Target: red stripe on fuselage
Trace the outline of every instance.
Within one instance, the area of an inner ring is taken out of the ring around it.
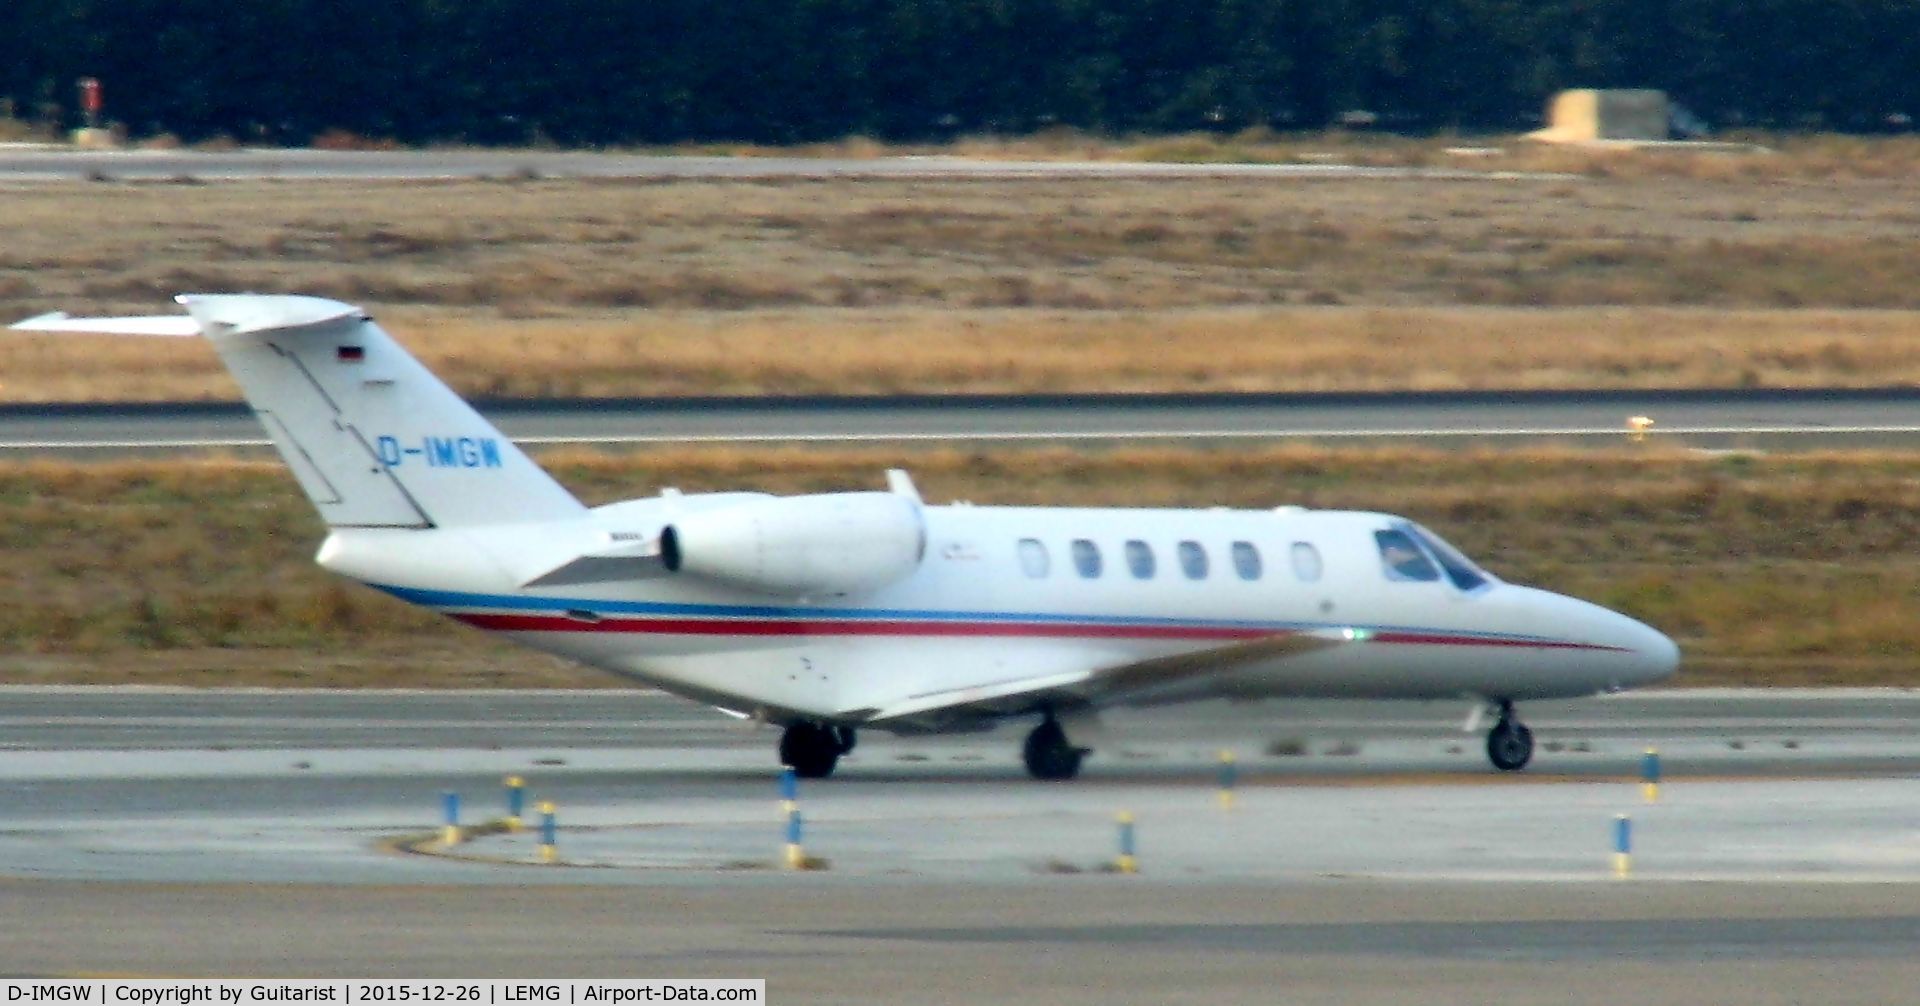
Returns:
[[[1367,641],[1406,645],[1473,646],[1593,650],[1616,652],[1623,652],[1620,648],[1572,641],[1533,640],[1476,637],[1396,631],[1381,631],[1366,637]]]
[[[744,636],[910,636],[1115,638],[1146,639],[1249,640],[1290,633],[1260,629],[1227,627],[923,621],[717,619],[662,618],[581,620],[562,616],[510,614],[456,613],[450,616],[475,627],[499,631],[529,631]]]
[[[1290,630],[1213,626],[1171,626],[1037,622],[976,622],[911,620],[664,618],[586,620],[554,615],[483,613],[450,613],[450,617],[481,629],[510,632],[547,632],[719,636],[789,636],[1003,638],[1083,638],[1149,640],[1242,641],[1295,634]],[[1557,649],[1610,650],[1615,648],[1568,641],[1504,639],[1408,632],[1379,632],[1361,636],[1356,640],[1406,645],[1479,646]]]

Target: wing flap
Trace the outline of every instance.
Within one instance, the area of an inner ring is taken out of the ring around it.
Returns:
[[[1289,632],[1227,646],[1150,659],[1103,670],[1094,676],[1106,691],[1115,693],[1141,690],[1181,682],[1191,678],[1238,670],[1254,664],[1303,655],[1338,646],[1347,641],[1344,636],[1304,632]]]
[[[866,722],[880,722],[892,720],[908,720],[931,713],[964,710],[986,715],[1010,714],[1032,705],[1035,699],[1051,694],[1062,693],[1091,679],[1097,673],[1088,669],[1057,674],[1019,678],[999,682],[913,695],[887,706],[858,711],[854,716],[864,713]]]

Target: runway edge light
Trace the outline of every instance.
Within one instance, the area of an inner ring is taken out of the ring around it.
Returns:
[[[802,844],[802,814],[796,806],[787,811],[785,855],[785,863],[788,869],[797,870],[805,869],[807,863]]]
[[[539,810],[542,816],[541,827],[541,843],[539,851],[540,863],[551,864],[557,861],[557,825],[555,804],[548,800],[539,804]]]
[[[519,832],[523,826],[524,798],[524,782],[520,776],[507,776],[504,782],[507,809],[506,824],[509,832]]]
[[[459,793],[447,790],[443,795],[443,821],[442,843],[447,846],[457,845],[462,840],[459,825]]]
[[[1218,797],[1221,808],[1229,811],[1233,809],[1235,796],[1234,791],[1237,780],[1237,769],[1233,752],[1223,748],[1219,753],[1218,784]]]
[[[1125,874],[1133,874],[1137,872],[1135,837],[1135,816],[1129,811],[1122,811],[1117,815],[1119,852],[1115,864],[1116,871]]]

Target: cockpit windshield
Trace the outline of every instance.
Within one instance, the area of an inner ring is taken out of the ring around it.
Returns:
[[[1439,580],[1440,574],[1434,564],[1416,542],[1410,527],[1399,526],[1391,529],[1376,531],[1375,536],[1380,553],[1385,574],[1389,580],[1426,582]]]
[[[1428,530],[1409,522],[1397,522],[1387,529],[1376,531],[1375,536],[1385,576],[1390,580],[1408,582],[1437,582],[1443,577],[1463,592],[1472,592],[1492,582],[1490,575],[1481,570],[1456,549]]]
[[[1479,568],[1461,552],[1436,534],[1416,524],[1410,523],[1404,526],[1419,538],[1439,563],[1449,580],[1461,591],[1473,591],[1494,582],[1492,576]]]

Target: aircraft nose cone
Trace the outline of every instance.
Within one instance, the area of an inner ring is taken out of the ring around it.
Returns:
[[[1595,689],[1612,691],[1652,684],[1672,677],[1678,669],[1680,654],[1675,641],[1653,627],[1613,610],[1579,599],[1537,591],[1524,596],[1537,598],[1542,612],[1551,613],[1550,622],[1564,626],[1568,637],[1596,648],[1595,660],[1587,666],[1586,679]]]
[[[1621,647],[1632,655],[1632,680],[1623,684],[1648,684],[1668,679],[1677,672],[1681,652],[1676,643],[1669,637],[1648,625],[1624,616],[1616,616],[1626,624],[1619,630],[1622,637]]]

